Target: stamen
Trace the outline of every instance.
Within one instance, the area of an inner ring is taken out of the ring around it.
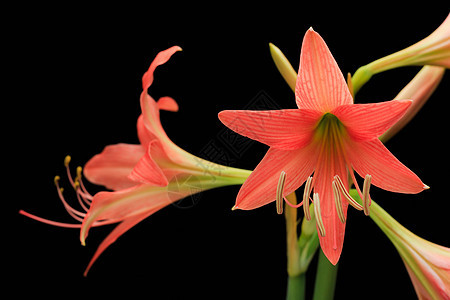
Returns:
[[[316,218],[317,226],[319,230],[320,235],[323,237],[324,237],[326,233],[321,214],[320,202],[318,193],[314,193],[313,196],[314,206],[314,210]]]
[[[343,211],[341,198],[340,193],[337,187],[337,184],[335,180],[333,180],[332,185],[334,194],[334,198],[337,212],[339,218],[341,222],[341,223],[345,224],[346,220],[345,216]]]
[[[74,189],[76,189],[74,180],[73,179],[71,174],[69,165],[71,160],[71,156],[67,155],[64,160],[64,164],[66,168],[67,175],[70,182],[70,183]]]
[[[344,196],[351,206],[352,205],[355,209],[359,210],[363,210],[363,206],[362,206],[352,198],[348,191],[346,189],[342,181],[338,175],[335,175],[334,178],[337,184],[336,186]]]
[[[369,208],[371,204],[371,199],[369,193],[371,182],[371,175],[366,175],[364,180],[362,197],[364,213],[368,217],[370,213]]]
[[[304,213],[306,220],[310,221],[311,219],[311,217],[309,209],[309,201],[311,190],[312,177],[310,175],[307,180],[305,185],[303,197],[303,207]]]
[[[286,174],[283,170],[280,175],[277,187],[276,194],[276,207],[278,215],[283,213],[283,196],[284,186],[286,178]]]
[[[72,217],[76,220],[80,222],[82,222],[85,215],[85,213],[80,212],[77,210],[76,210],[69,205],[62,194],[63,190],[64,189],[60,188],[59,183],[60,178],[59,176],[55,176],[54,180],[57,190],[58,195],[66,210],[69,214]]]

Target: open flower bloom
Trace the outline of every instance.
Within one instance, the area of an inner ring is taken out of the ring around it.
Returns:
[[[387,56],[379,59],[358,69],[352,78],[352,85],[355,94],[373,75],[388,70],[405,66],[419,66],[428,65],[441,66],[446,68],[450,68],[450,13],[443,23],[431,34],[422,40],[404,49]]]
[[[73,228],[81,228],[80,237],[83,246],[90,227],[115,223],[119,223],[100,245],[89,264],[85,274],[103,251],[120,236],[139,222],[171,203],[202,191],[213,188],[236,184],[242,184],[249,175],[250,171],[223,166],[199,158],[185,151],[172,142],[166,134],[160,122],[160,110],[178,111],[178,105],[172,98],[164,97],[156,101],[148,94],[147,90],[153,81],[153,73],[156,67],[167,62],[172,55],[182,49],[175,46],[159,53],[143,77],[143,90],[140,100],[142,114],[138,119],[137,126],[140,145],[121,144],[106,146],[103,152],[93,157],[85,166],[84,173],[87,179],[96,184],[103,185],[115,191],[105,191],[92,195],[88,193],[81,179],[81,166],[77,170],[77,177],[73,180],[69,167],[70,157],[67,157],[65,163],[70,183],[75,189],[80,204],[84,212],[75,209],[69,205],[62,195],[62,190],[59,186],[59,177],[55,178],[59,196],[68,212],[80,224],[69,224],[51,221],[35,216],[23,211],[21,213],[42,222],[57,226]]]
[[[414,234],[399,223],[378,205],[373,200],[370,216],[391,241],[396,248],[406,266],[407,270],[419,299],[450,299],[450,248],[444,247],[430,242]]]
[[[370,104],[353,104],[353,100],[341,71],[325,43],[318,33],[310,29],[305,35],[302,46],[295,96],[298,109],[290,109],[270,111],[222,111],[218,117],[227,127],[240,134],[267,144],[271,148],[243,185],[237,196],[235,208],[248,210],[262,206],[275,200],[280,189],[278,183],[281,174],[286,176],[281,189],[284,196],[292,193],[306,181],[302,205],[307,207],[312,189],[315,212],[321,247],[331,263],[337,264],[342,250],[348,203],[369,214],[370,198],[369,193],[370,183],[389,191],[404,193],[417,193],[428,187],[410,170],[395,158],[377,138],[399,120],[411,104],[411,100],[399,100]],[[349,174],[365,202],[363,206],[359,205],[348,194],[349,183],[348,178]],[[359,189],[353,169],[365,180],[363,190]]]

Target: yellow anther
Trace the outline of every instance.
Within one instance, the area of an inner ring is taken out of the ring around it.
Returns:
[[[283,170],[280,175],[277,187],[276,194],[276,207],[278,215],[283,213],[283,194],[286,177],[286,174]]]
[[[370,194],[369,194],[371,182],[371,175],[366,175],[364,181],[363,187],[362,198],[364,214],[367,216],[369,216],[370,212],[369,208],[371,203]]]
[[[338,175],[336,175],[335,174],[334,179],[336,183],[336,187],[337,187],[348,202],[351,205],[358,210],[363,210],[363,206],[362,206],[357,202],[351,196],[345,187],[342,181]]]
[[[81,178],[82,174],[82,167],[80,166],[78,166],[76,170],[77,176],[77,178]]]
[[[345,224],[346,220],[342,206],[341,196],[335,180],[333,180],[332,185],[334,196],[335,203],[336,207],[337,214],[341,222],[341,223]]]
[[[321,214],[320,202],[318,193],[314,193],[313,196],[314,205],[314,209],[316,220],[317,227],[321,236],[324,237],[326,233]]]
[[[64,165],[67,167],[69,164],[71,160],[71,156],[69,155],[67,155],[64,160]]]
[[[54,181],[55,185],[58,185],[59,179],[60,181],[60,175],[59,177],[58,175],[54,177]]]
[[[75,180],[74,185],[75,186],[73,186],[76,191],[80,186],[80,184],[78,180]]]
[[[305,185],[303,197],[303,204],[304,214],[307,221],[311,221],[311,217],[309,209],[309,201],[311,190],[312,177],[310,175],[307,180]]]

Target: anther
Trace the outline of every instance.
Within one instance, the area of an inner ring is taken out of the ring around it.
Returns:
[[[54,177],[54,183],[57,187],[58,186],[60,178],[61,177],[57,175],[57,176]]]
[[[321,214],[320,202],[318,193],[314,193],[313,196],[314,206],[314,210],[316,219],[316,223],[319,230],[320,235],[323,237],[324,237],[326,233]]]
[[[342,206],[342,203],[340,193],[337,187],[337,184],[335,180],[333,180],[332,185],[333,190],[336,209],[338,216],[341,222],[341,223],[345,224],[346,220]]]
[[[309,209],[309,198],[310,198],[312,179],[313,179],[310,175],[306,181],[303,197],[303,208],[305,217],[307,221],[311,221],[311,217]]]
[[[339,190],[344,196],[350,205],[352,205],[355,209],[359,210],[363,210],[363,206],[362,206],[357,202],[351,196],[345,187],[342,181],[338,175],[335,175],[334,178],[337,184],[336,186]]]
[[[371,201],[369,193],[370,189],[371,181],[371,175],[366,175],[364,180],[362,198],[364,214],[368,217],[370,213],[369,208],[371,204]]]
[[[276,207],[278,215],[283,213],[283,194],[286,177],[286,174],[283,170],[280,175],[277,187],[276,194]]]
[[[64,164],[66,168],[69,164],[71,160],[71,156],[67,155],[64,160]]]

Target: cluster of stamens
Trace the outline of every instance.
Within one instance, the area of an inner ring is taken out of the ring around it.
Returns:
[[[321,236],[325,236],[326,233],[322,218],[319,194],[314,192],[312,200],[310,196],[313,186],[313,177],[311,176],[306,180],[302,202],[295,205],[289,202],[283,195],[285,182],[286,182],[286,173],[282,171],[279,178],[276,193],[276,206],[278,215],[283,213],[283,203],[285,202],[290,206],[296,208],[303,206],[304,214],[307,221],[311,221],[311,215],[309,209],[310,200],[314,205],[314,212],[318,230]],[[343,224],[347,221],[344,213],[342,199],[343,198],[352,206],[359,211],[363,211],[367,217],[370,213],[371,198],[369,194],[371,182],[371,175],[366,175],[364,179],[363,189],[362,194],[356,181],[354,184],[362,200],[363,205],[359,204],[350,194],[346,188],[341,178],[337,175],[335,175],[332,182],[333,196],[336,208],[337,215],[339,219]]]
[[[38,221],[52,225],[61,227],[72,228],[80,228],[82,223],[85,216],[88,211],[93,199],[93,197],[87,190],[82,180],[82,167],[77,167],[76,172],[76,177],[73,179],[69,165],[71,160],[71,156],[66,156],[64,163],[66,170],[68,179],[71,185],[75,191],[79,204],[83,211],[78,210],[72,207],[66,200],[63,194],[64,190],[60,185],[60,176],[55,176],[54,181],[57,191],[59,197],[64,207],[68,213],[71,217],[81,223],[75,224],[64,223],[53,221],[39,217],[23,211],[20,211],[20,213]],[[105,220],[106,221],[100,221],[94,222],[93,226],[105,225],[109,221]]]

